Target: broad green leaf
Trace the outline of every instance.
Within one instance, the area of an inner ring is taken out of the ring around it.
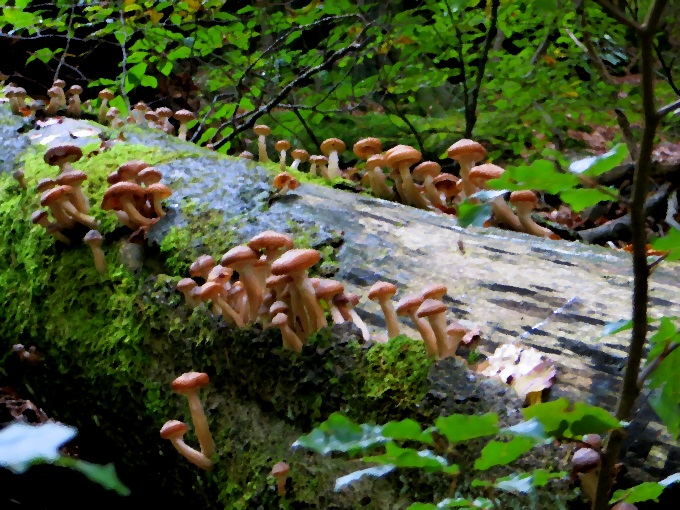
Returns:
[[[293,448],[300,447],[308,448],[322,454],[327,454],[333,452],[358,452],[388,442],[387,438],[382,435],[380,426],[373,426],[364,424],[358,425],[339,413],[333,413],[328,419],[307,435],[300,437],[292,446]]]
[[[542,469],[538,469],[532,472],[532,484],[536,487],[541,487],[546,485],[550,481],[554,479],[558,479],[563,478],[569,474],[566,471],[552,472]]]
[[[628,154],[628,150],[625,144],[618,144],[606,153],[598,156],[590,157],[580,160],[572,162],[569,167],[569,171],[576,174],[581,174],[593,177],[598,176],[614,168],[622,163]]]
[[[590,433],[601,434],[622,426],[620,422],[604,409],[579,402],[571,406],[566,399],[562,398],[555,401],[535,405],[521,410],[526,418],[536,418],[544,425],[546,435],[556,437],[564,437],[568,438],[580,436]]]
[[[484,226],[484,223],[491,218],[492,211],[490,204],[472,204],[469,200],[464,200],[458,207],[458,224],[462,227],[475,226],[480,227]]]
[[[680,377],[677,376],[680,371],[680,349],[676,349],[665,357],[658,367],[653,371],[649,380],[649,387],[654,389],[650,402],[654,409],[668,429],[669,433],[677,438],[680,434]]]
[[[534,491],[531,474],[523,473],[502,478],[496,481],[496,482],[493,486],[497,488],[509,492],[526,494]]]
[[[66,457],[60,457],[54,464],[70,468],[80,472],[90,480],[98,484],[107,489],[115,491],[122,496],[126,496],[130,494],[130,490],[121,482],[117,475],[115,468],[113,464],[102,465],[94,464],[77,459]]]
[[[3,13],[5,20],[13,26],[15,30],[21,29],[34,26],[38,24],[38,20],[34,14],[17,8],[5,7]]]
[[[531,440],[536,444],[542,443],[551,439],[546,433],[543,424],[536,417],[529,420],[521,422],[513,426],[501,429],[500,433],[509,434],[520,437],[524,437]]]
[[[538,160],[527,166],[509,166],[500,179],[495,179],[488,181],[487,185],[493,189],[504,189],[512,191],[531,189],[538,190],[542,190],[552,194],[556,194],[562,191],[574,188],[580,183],[576,176],[569,174],[561,173],[557,171],[553,162],[545,160]]]
[[[423,431],[420,425],[414,420],[410,419],[406,419],[401,421],[395,421],[386,423],[382,428],[382,435],[388,438],[400,440],[410,440],[417,441],[429,444],[433,443],[432,435],[430,431]]]
[[[63,50],[63,48],[56,49],[54,51],[48,48],[40,48],[31,54],[31,56],[26,60],[26,64],[27,64],[36,59],[37,59],[44,63],[48,63],[54,57],[55,53],[59,52]]]
[[[438,417],[435,423],[436,429],[447,438],[450,443],[455,443],[486,436],[497,434],[499,430],[497,423],[499,417],[494,413],[488,413],[481,415],[471,415],[455,414],[445,417]]]
[[[559,194],[560,198],[572,208],[575,212],[579,212],[600,202],[605,201],[616,201],[611,196],[597,189],[585,188],[576,188],[563,191]],[[613,188],[610,189],[614,192],[617,191]]]
[[[526,437],[515,436],[508,442],[493,441],[489,442],[483,449],[480,456],[475,462],[474,467],[479,470],[485,470],[497,465],[505,465],[515,460],[524,453],[530,450],[536,444],[534,440]]]
[[[387,465],[382,465],[357,471],[336,479],[335,490],[339,491],[365,476],[369,476],[378,478],[386,475],[395,469],[395,466]]]
[[[650,500],[658,501],[658,497],[662,494],[664,487],[656,482],[643,482],[643,483],[628,489],[616,491],[610,501],[611,504],[621,501],[627,502],[632,504]]]
[[[557,400],[538,404],[522,409],[522,413],[526,419],[536,419],[540,421],[545,430],[545,435],[552,436],[560,435],[568,426],[564,414],[569,407],[569,403],[564,397]]]
[[[652,240],[651,245],[655,250],[664,251],[671,251],[667,257],[666,260],[671,261],[675,261],[680,260],[680,230],[675,228],[671,228],[666,236]]]
[[[385,445],[385,453],[380,455],[363,457],[362,461],[369,463],[376,463],[394,466],[404,468],[417,468],[429,472],[444,472],[450,474],[454,474],[459,472],[458,466],[454,465],[449,465],[446,459],[429,450],[417,450],[409,448],[402,448],[391,442]]]
[[[680,342],[680,335],[672,319],[668,317],[662,317],[657,330],[648,340],[651,348],[647,357],[646,364],[649,364],[653,360],[663,353],[667,346],[673,341]]]
[[[19,422],[14,422],[0,431],[0,465],[7,468],[15,473],[22,473],[29,467],[32,462],[39,461],[53,462],[60,457],[58,450],[62,445],[73,438],[77,433],[76,428],[57,423],[45,423],[37,425],[30,425]]]
[[[622,319],[617,321],[606,324],[603,329],[598,340],[603,337],[613,335],[623,331],[626,331],[632,329],[633,321],[630,319]]]

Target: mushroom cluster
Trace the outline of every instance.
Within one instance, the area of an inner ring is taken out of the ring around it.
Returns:
[[[195,450],[184,442],[183,437],[188,430],[188,426],[184,423],[177,420],[168,420],[161,429],[160,434],[162,438],[170,440],[179,453],[196,466],[206,470],[212,469],[213,463],[212,458],[215,452],[216,446],[209,428],[209,424],[198,394],[201,388],[206,387],[209,383],[209,377],[207,373],[193,372],[187,372],[176,378],[171,385],[174,392],[184,395],[187,399],[196,436],[200,446],[200,451]]]
[[[165,215],[161,202],[171,196],[172,190],[167,186],[161,183],[162,173],[157,169],[140,160],[134,160],[123,164],[118,169],[107,176],[107,181],[110,185],[104,194],[101,205],[102,210],[113,210],[118,217],[119,221],[133,230],[148,228]]]

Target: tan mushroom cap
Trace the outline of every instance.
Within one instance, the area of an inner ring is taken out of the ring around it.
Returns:
[[[359,140],[355,143],[353,147],[353,151],[356,156],[362,159],[367,159],[372,156],[379,154],[382,150],[382,144],[379,138],[370,137]]]
[[[314,155],[310,157],[310,162],[316,164],[324,164],[324,165],[328,163],[328,159],[326,156],[320,155]]]
[[[453,159],[457,159],[461,157],[477,162],[483,160],[487,155],[487,151],[480,143],[467,139],[460,139],[448,148],[447,153],[449,158]]]
[[[397,168],[402,165],[406,165],[410,166],[421,160],[422,155],[419,151],[412,147],[404,145],[397,145],[385,153],[386,160],[389,166],[393,168]]]
[[[488,180],[501,178],[505,170],[501,167],[491,163],[486,163],[472,168],[469,174],[469,180],[478,187],[483,187]]]
[[[339,293],[344,292],[344,285],[340,282],[330,279],[318,279],[318,282],[314,285],[315,293],[317,299],[322,299],[327,300]]]
[[[574,454],[571,460],[571,462],[575,472],[586,472],[597,467],[601,463],[601,458],[599,453],[593,449],[589,448],[579,448]]]
[[[282,286],[287,284],[293,281],[292,277],[286,273],[287,274],[275,275],[268,276],[265,282],[265,288],[274,288],[278,286]]]
[[[457,335],[464,334],[468,332],[468,329],[464,327],[464,326],[457,322],[452,322],[447,328],[446,332],[450,335]]]
[[[87,244],[91,246],[100,247],[102,244],[104,239],[100,232],[96,230],[89,230],[83,238],[83,241]]]
[[[200,256],[194,261],[190,267],[189,272],[191,276],[198,276],[205,272],[209,272],[216,264],[214,258],[210,255],[205,254]]]
[[[251,250],[256,251],[282,248],[284,247],[291,249],[294,244],[293,239],[289,235],[269,230],[270,231],[265,231],[255,236],[248,242],[248,246]]]
[[[233,269],[219,265],[215,265],[210,271],[206,280],[210,282],[224,283],[229,282],[234,272]]]
[[[279,463],[275,464],[273,468],[272,467],[271,475],[275,477],[281,477],[285,476],[289,473],[289,469],[290,469],[288,464],[284,462],[277,462]]]
[[[509,199],[511,203],[515,204],[524,203],[531,203],[535,207],[538,201],[536,194],[531,190],[521,190],[512,192]]]
[[[271,271],[273,275],[278,275],[287,274],[296,271],[304,270],[308,269],[320,261],[321,255],[319,251],[312,249],[294,249],[288,251],[272,264]]]
[[[216,281],[208,281],[201,286],[198,294],[200,301],[214,300],[221,296],[225,289],[222,284]]]
[[[183,278],[178,282],[176,287],[179,291],[184,292],[188,292],[190,291],[198,285],[192,278]]]
[[[61,90],[59,87],[54,86],[50,88],[47,91],[48,96],[51,98],[59,97]]]
[[[420,318],[427,317],[441,313],[445,313],[447,309],[446,305],[442,302],[434,299],[426,299],[420,306],[416,314]]]
[[[269,312],[272,317],[274,317],[279,314],[287,314],[288,310],[289,310],[288,306],[285,302],[281,301],[276,301],[272,303],[269,309]]]
[[[283,188],[288,183],[290,188],[289,182],[293,180],[294,176],[287,172],[281,172],[274,178],[273,182],[273,186],[279,190]]]
[[[425,286],[425,288],[420,292],[424,299],[436,299],[440,300],[447,293],[448,289],[445,285],[436,283],[432,283]]]
[[[425,299],[422,295],[416,294],[403,296],[395,305],[395,309],[398,315],[407,315],[411,313],[416,311],[421,305]]]
[[[452,191],[456,189],[460,181],[458,177],[445,173],[441,173],[433,179],[433,184],[437,189],[445,192],[450,190]]]
[[[68,90],[67,92],[72,95],[78,95],[82,93],[83,92],[83,88],[81,86],[77,85],[72,85]]]
[[[341,293],[336,295],[333,299],[333,303],[338,306],[345,306],[349,305],[353,307],[359,304],[359,298],[356,294],[352,293]]]
[[[122,180],[135,180],[140,171],[149,167],[148,164],[141,160],[133,160],[119,166],[117,171]]]
[[[155,167],[150,166],[140,170],[136,177],[136,181],[140,184],[143,184],[148,186],[152,184],[157,183],[162,179],[162,173]]]
[[[276,314],[272,319],[271,324],[276,327],[281,327],[287,324],[288,322],[288,317],[286,314],[281,312],[281,313]]]
[[[52,179],[48,178],[44,178],[39,180],[35,188],[37,192],[41,193],[48,189],[52,188],[56,185],[56,181]]]
[[[53,188],[46,191],[42,194],[40,203],[42,207],[47,206],[53,203],[69,196],[73,193],[73,187],[66,185],[62,185]]]
[[[31,222],[34,224],[40,224],[45,221],[45,220],[48,216],[48,212],[45,210],[37,210],[32,213],[31,218]]]
[[[320,147],[323,154],[327,156],[334,152],[340,153],[345,151],[346,147],[345,143],[341,140],[337,138],[330,138],[323,141]]]
[[[239,155],[239,157],[247,159],[252,160],[254,159],[254,155],[249,151],[245,151],[244,149]]]
[[[186,393],[191,392],[199,388],[207,386],[209,383],[209,377],[207,373],[193,372],[189,372],[183,374],[175,379],[171,384],[172,391],[183,394]],[[216,284],[219,288],[219,284]]]
[[[377,167],[383,167],[387,165],[387,162],[385,158],[382,154],[377,154],[370,156],[367,160],[365,167],[368,170],[373,170]]]
[[[303,149],[296,149],[291,152],[291,156],[295,159],[299,159],[300,161],[305,162],[309,160],[309,155],[307,151]]]
[[[164,119],[170,118],[173,114],[172,110],[170,108],[166,107],[160,107],[155,110],[156,115],[161,118],[166,118]]]
[[[169,198],[172,194],[172,189],[165,185],[160,183],[156,183],[149,185],[146,189],[148,194],[160,197],[162,199]]]
[[[251,262],[253,263],[259,259],[260,255],[249,247],[247,246],[238,246],[233,248],[223,255],[220,261],[220,265],[225,266],[229,266],[243,262]]]
[[[424,180],[428,176],[433,178],[441,173],[441,165],[435,162],[431,161],[426,161],[421,163],[414,168],[412,172],[413,177],[420,180]]]
[[[78,185],[87,180],[87,174],[84,172],[76,170],[72,170],[63,173],[59,175],[55,182],[60,185]]]
[[[127,195],[143,197],[147,191],[139,185],[135,183],[125,181],[121,181],[109,187],[103,197],[101,207],[104,210],[116,209],[120,208],[120,197]]]
[[[397,291],[397,287],[389,282],[385,282],[379,281],[374,284],[370,289],[367,297],[371,300],[375,300],[384,297],[391,297],[395,295]]]
[[[181,122],[188,122],[195,119],[196,117],[194,113],[190,111],[185,109],[183,109],[176,111],[173,115],[175,119],[180,121]]]
[[[163,426],[160,431],[161,438],[166,439],[174,438],[183,436],[188,430],[188,426],[184,423],[177,420],[168,420]]]
[[[83,155],[81,148],[72,144],[64,144],[62,145],[58,145],[50,148],[45,152],[44,159],[45,163],[53,166],[78,161]]]
[[[115,97],[114,96],[113,92],[106,88],[101,90],[98,94],[98,98],[101,99],[111,100]]]
[[[289,150],[291,146],[289,141],[285,140],[280,140],[276,142],[275,146],[275,150],[280,152],[285,150],[285,151]]]
[[[254,132],[259,136],[266,136],[270,134],[271,133],[271,129],[267,125],[261,124],[259,125],[255,125],[253,129]]]

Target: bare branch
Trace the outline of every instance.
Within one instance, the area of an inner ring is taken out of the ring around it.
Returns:
[[[657,112],[656,114],[659,120],[660,120],[668,114],[672,112],[677,109],[680,109],[680,100],[677,100],[665,106],[660,108]]]
[[[680,346],[680,343],[674,342],[664,350],[662,354],[658,356],[641,371],[637,384],[639,389],[642,389],[646,380],[647,380],[658,367],[664,359]]]
[[[631,19],[623,12],[617,7],[608,0],[595,0],[596,3],[600,5],[607,14],[621,23],[639,32],[641,32],[643,28],[637,21]]]
[[[67,39],[66,44],[59,62],[57,66],[53,77],[53,81],[57,80],[59,76],[59,72],[64,63],[69,50],[73,34],[72,29],[72,25],[74,16],[74,12],[75,6],[72,6],[70,10],[67,29]]]
[[[615,112],[619,126],[621,127],[624,140],[628,148],[630,154],[633,161],[637,161],[638,155],[638,149],[635,137],[633,134],[631,126],[627,117],[624,111],[618,108],[615,108]]]

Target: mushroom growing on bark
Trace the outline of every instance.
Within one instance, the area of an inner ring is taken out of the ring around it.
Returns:
[[[209,429],[208,421],[198,395],[200,389],[208,385],[210,380],[207,373],[189,372],[183,374],[174,380],[171,384],[172,390],[177,393],[185,395],[188,401],[192,419],[197,437],[201,448],[201,451],[209,460],[215,452],[215,444]]]
[[[387,327],[389,338],[394,338],[400,334],[398,321],[391,298],[397,293],[397,287],[389,282],[376,282],[369,290],[368,298],[374,301],[378,301],[380,305],[384,315]]]
[[[449,158],[456,160],[460,166],[460,176],[463,183],[463,190],[467,198],[477,191],[476,187],[468,179],[469,173],[475,163],[484,159],[488,155],[486,150],[480,143],[467,139],[461,139],[449,147],[447,152]]]
[[[426,196],[433,205],[437,206],[441,206],[443,205],[440,194],[435,187],[433,183],[434,178],[441,173],[441,165],[432,161],[425,161],[416,166],[413,170],[413,178],[418,181],[423,181]]]
[[[380,154],[376,154],[369,157],[366,163],[365,169],[366,169],[371,189],[373,193],[376,197],[388,200],[394,199],[395,195],[392,189],[387,184],[385,175],[381,168],[387,165],[387,163],[384,156]]]
[[[437,344],[437,349],[439,358],[445,358],[453,355],[450,348],[446,331],[446,315],[447,307],[443,302],[433,299],[426,299],[420,306],[416,314],[420,318],[425,318],[429,321],[435,336]]]
[[[68,89],[68,93],[70,96],[67,110],[67,114],[75,118],[80,118],[82,113],[82,108],[81,104],[80,95],[83,91],[82,87],[78,85],[73,85]]]
[[[168,420],[163,426],[160,432],[161,438],[170,440],[173,445],[179,453],[196,466],[206,470],[210,470],[213,464],[211,460],[202,453],[197,451],[186,444],[183,439],[184,434],[188,431],[187,425],[176,420]]]
[[[424,209],[428,208],[429,204],[425,197],[416,190],[410,171],[410,167],[422,159],[421,153],[412,147],[404,145],[397,145],[385,153],[386,160],[389,166],[397,171],[399,175],[403,192],[402,200],[407,204]]]
[[[98,93],[98,98],[102,101],[99,110],[98,115],[98,119],[100,123],[104,124],[106,121],[106,116],[109,109],[108,104],[114,97],[113,93],[108,89],[103,89]]]
[[[181,109],[174,113],[174,118],[180,122],[180,126],[178,132],[178,139],[186,141],[187,135],[187,124],[196,118],[195,114],[190,111],[185,109]]]
[[[488,189],[487,183],[489,180],[501,178],[505,169],[493,164],[487,163],[473,168],[469,173],[468,177],[471,183],[476,187],[482,189]],[[492,200],[491,207],[497,222],[504,224],[516,231],[522,231],[524,230],[519,219],[505,201],[501,195]]]
[[[275,145],[275,150],[280,153],[280,160],[279,165],[281,172],[285,171],[286,167],[286,156],[287,152],[290,148],[290,143],[286,140],[278,140]]]
[[[273,185],[278,191],[277,195],[282,196],[286,194],[289,190],[293,190],[299,187],[299,181],[291,174],[287,172],[281,172],[275,177],[273,181]]]
[[[286,490],[285,485],[287,476],[289,472],[289,466],[284,462],[278,462],[272,469],[271,474],[276,478],[277,482],[277,490],[278,494],[282,497],[286,495]]]
[[[404,296],[397,302],[395,310],[398,315],[408,315],[413,322],[421,336],[427,353],[429,357],[436,359],[438,355],[437,341],[433,331],[427,320],[417,317],[416,312],[420,306],[424,302],[424,298],[420,295],[415,294]]]
[[[323,141],[320,147],[323,154],[328,157],[328,169],[327,174],[329,179],[341,177],[339,165],[339,153],[341,153],[345,150],[346,146],[344,142],[337,138],[331,138]]]
[[[259,161],[264,163],[269,162],[269,159],[266,147],[266,137],[271,133],[271,129],[266,125],[263,124],[254,126],[253,130],[256,135],[258,135],[258,157]]]
[[[537,198],[535,193],[530,190],[513,191],[510,196],[510,201],[517,209],[517,215],[524,231],[532,235],[546,238],[550,238],[554,235],[552,231],[535,223],[531,217],[531,213],[537,204]]]
[[[309,155],[307,151],[303,149],[296,149],[291,152],[291,156],[295,159],[294,160],[291,166],[292,169],[298,169],[300,164],[309,160]]]
[[[83,154],[81,149],[78,146],[70,144],[62,144],[50,148],[45,152],[44,159],[45,163],[51,166],[58,166],[60,174],[61,173],[73,170],[70,163],[80,160]]]
[[[319,173],[323,178],[328,178],[326,166],[328,162],[328,158],[325,156],[318,155],[314,155],[310,157],[310,167],[309,171],[310,175],[317,177]]]
[[[262,302],[264,291],[252,266],[259,260],[259,255],[247,246],[237,246],[223,255],[220,261],[221,265],[230,268],[239,273],[239,278],[243,283],[248,297],[249,311],[249,321],[253,322],[257,320],[258,314],[258,310]]]
[[[283,340],[283,346],[288,349],[298,353],[302,352],[303,343],[290,327],[288,323],[288,316],[283,313],[278,313],[273,318],[271,324],[275,327],[279,328],[281,332]]]
[[[104,252],[101,248],[103,241],[103,236],[96,230],[91,230],[84,236],[83,241],[90,247],[93,254],[95,267],[100,274],[106,274],[107,270],[107,266]]]

